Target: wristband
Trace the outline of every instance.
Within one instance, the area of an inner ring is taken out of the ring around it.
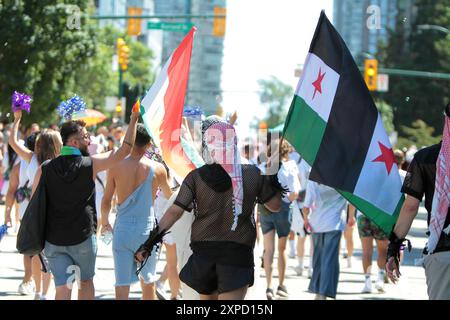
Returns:
[[[409,239],[403,238],[402,239],[398,238],[396,234],[392,231],[389,237],[389,243],[387,252],[386,261],[388,261],[392,256],[394,259],[394,261],[398,269],[399,265],[400,255],[400,250],[404,250],[405,246],[404,247],[403,242],[407,241],[407,246],[409,253],[411,250],[411,243]]]

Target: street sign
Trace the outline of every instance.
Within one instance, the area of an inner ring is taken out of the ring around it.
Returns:
[[[156,29],[169,31],[182,32],[187,32],[195,25],[192,23],[184,23],[164,22],[148,22],[147,27],[147,29]]]
[[[389,90],[389,75],[385,74],[378,74],[377,81],[377,91],[380,92],[388,92]]]

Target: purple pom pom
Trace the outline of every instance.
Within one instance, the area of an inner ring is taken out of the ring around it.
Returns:
[[[31,99],[28,95],[14,91],[13,95],[12,96],[12,112],[16,112],[22,110],[24,110],[28,112],[26,113],[30,113],[30,111],[31,106],[30,105]]]

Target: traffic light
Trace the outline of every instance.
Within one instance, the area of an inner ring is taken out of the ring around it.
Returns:
[[[122,110],[121,102],[119,101],[118,100],[116,107],[116,112],[117,114],[121,114]]]
[[[141,34],[141,19],[128,19],[127,24],[127,34],[130,36],[137,36]],[[128,7],[128,16],[141,16],[142,14],[142,8],[138,7]]]
[[[129,61],[129,53],[130,51],[123,38],[118,38],[117,42],[118,58],[120,69],[123,71],[127,70]]]
[[[377,86],[378,66],[378,61],[375,59],[365,59],[364,72],[364,78],[369,91],[375,91],[377,90]]]
[[[226,25],[226,18],[224,17],[222,18],[214,17],[213,24],[213,35],[217,37],[224,37],[225,33]],[[221,15],[226,15],[226,8],[224,7],[216,7],[218,6],[214,7],[214,16]]]

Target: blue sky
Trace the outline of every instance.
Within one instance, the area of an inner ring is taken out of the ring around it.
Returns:
[[[266,79],[273,75],[295,88],[299,79],[293,76],[295,68],[304,62],[321,10],[323,9],[331,21],[333,0],[317,0],[313,1],[293,0],[227,0],[227,22],[224,44],[224,54],[222,70],[222,91],[224,89],[222,105],[226,112],[232,112],[236,110],[238,114],[238,122],[237,131],[241,138],[248,135],[248,126],[254,116],[262,117],[265,113],[265,109],[259,102],[257,79]]]

